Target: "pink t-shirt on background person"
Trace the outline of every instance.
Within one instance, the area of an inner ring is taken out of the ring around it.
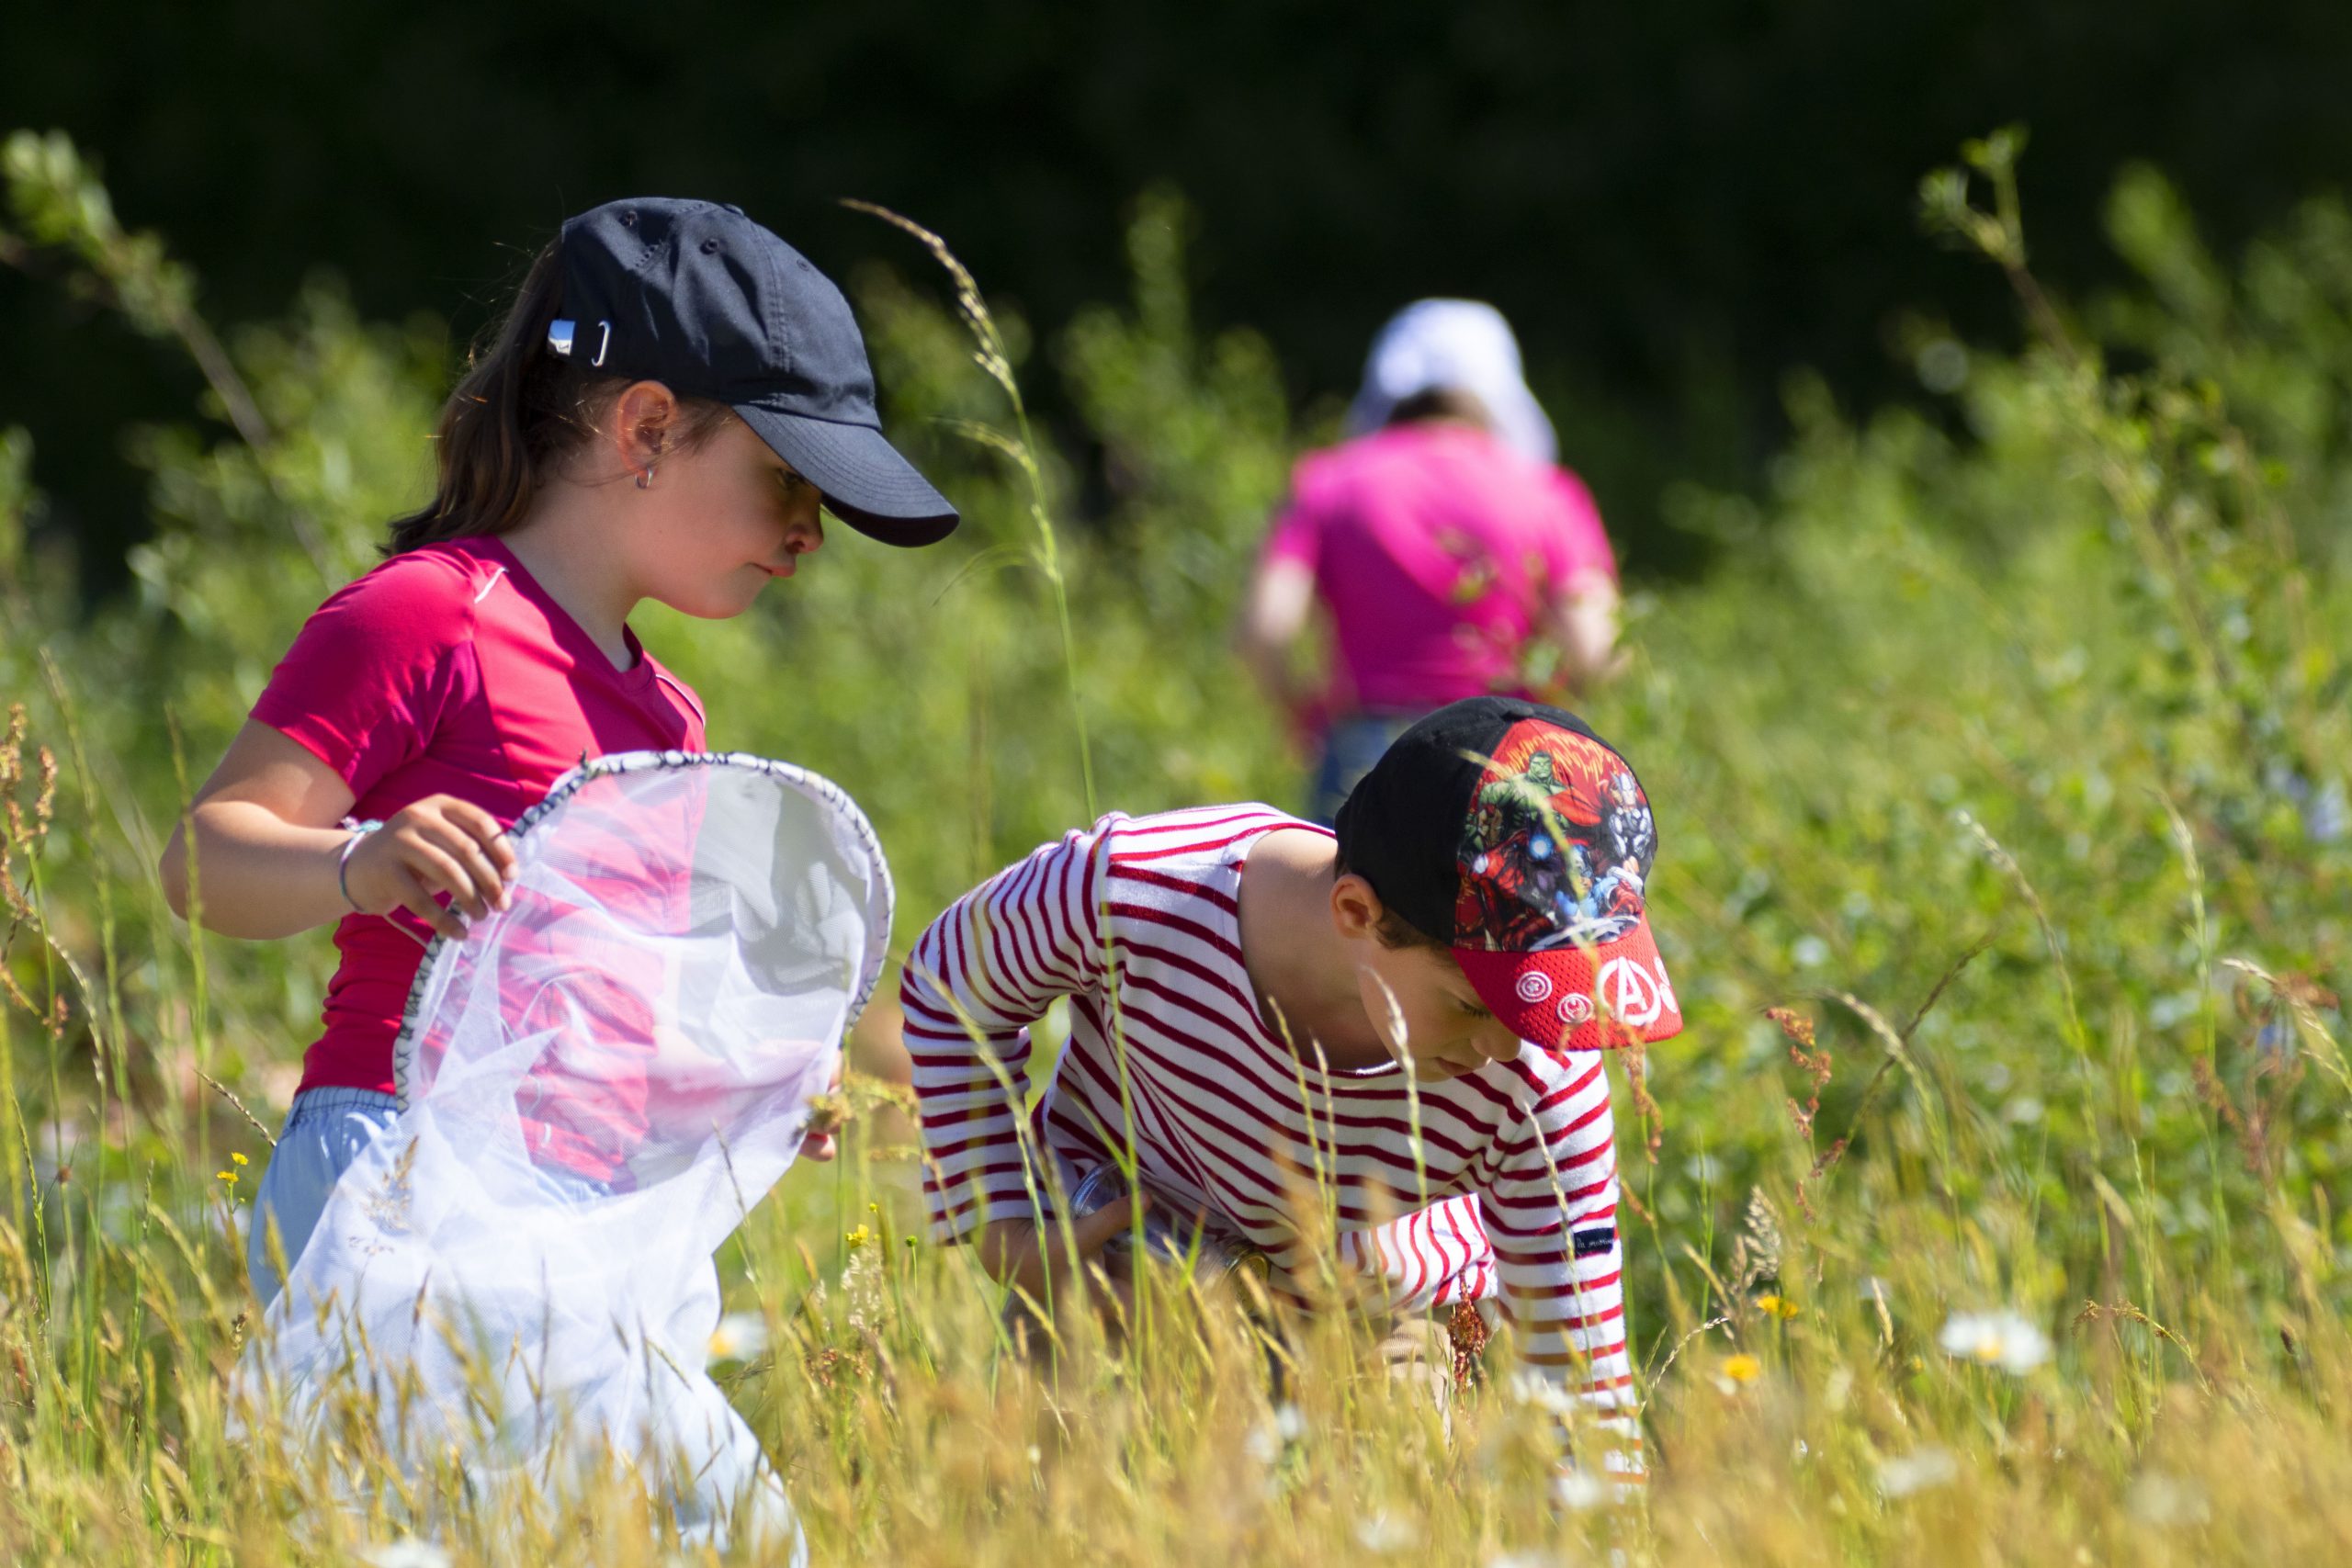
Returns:
[[[1417,712],[1481,694],[1525,694],[1519,675],[1520,652],[1550,608],[1587,577],[1617,578],[1614,557],[1589,493],[1574,474],[1521,455],[1469,424],[1434,421],[1394,425],[1301,460],[1294,476],[1292,494],[1265,547],[1264,563],[1295,562],[1309,570],[1334,622],[1338,657],[1328,703],[1336,714],[1352,710]]]
[[[379,819],[435,793],[457,795],[510,825],[584,758],[634,750],[703,750],[705,718],[697,697],[628,636],[635,664],[620,671],[498,539],[480,536],[424,547],[391,558],[333,595],[308,620],[256,703],[252,716],[311,750],[354,791],[354,817]],[[326,993],[322,1036],[307,1051],[300,1089],[340,1087],[393,1092],[392,1045],[431,931],[404,910],[389,917],[345,915],[334,931],[341,962]]]

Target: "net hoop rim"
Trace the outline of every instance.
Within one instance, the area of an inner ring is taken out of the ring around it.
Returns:
[[[630,751],[587,759],[560,777],[543,799],[522,813],[505,830],[519,856],[532,834],[570,798],[598,779],[631,773],[707,768],[740,769],[775,778],[836,811],[871,860],[879,918],[870,925],[857,986],[845,1016],[843,1033],[864,1010],[878,983],[886,963],[895,911],[895,886],[877,835],[870,820],[845,790],[828,778],[798,765],[744,752],[704,752],[672,750]],[[412,1109],[411,1084],[425,997],[451,939],[436,934],[426,946],[405,1003],[393,1046],[394,1108],[402,1114]]]

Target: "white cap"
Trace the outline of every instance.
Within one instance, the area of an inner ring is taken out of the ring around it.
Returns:
[[[1478,301],[1431,298],[1408,306],[1386,323],[1374,344],[1360,389],[1347,413],[1346,430],[1359,435],[1385,425],[1397,404],[1426,392],[1444,389],[1470,393],[1488,412],[1496,437],[1525,457],[1547,463],[1556,459],[1556,441],[1551,423],[1525,384],[1519,347],[1507,321],[1492,305]]]

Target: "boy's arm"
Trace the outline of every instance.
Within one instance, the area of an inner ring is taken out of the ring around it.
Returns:
[[[1639,1480],[1645,1472],[1623,1304],[1623,1239],[1617,1224],[1618,1184],[1607,1075],[1600,1053],[1577,1053],[1566,1085],[1544,1096],[1534,1114],[1499,1148],[1496,1178],[1480,1195],[1481,1218],[1493,1248],[1503,1303],[1516,1329],[1521,1355],[1533,1373],[1589,1411],[1604,1441],[1598,1468],[1619,1480]]]
[[[1023,1154],[1023,1096],[1029,1063],[1029,1028],[1057,997],[1087,991],[1099,982],[1105,960],[1098,908],[1113,817],[1043,847],[956,902],[920,937],[904,967],[900,996],[925,1152],[925,1190],[934,1240],[963,1240],[984,1222],[1035,1219],[1029,1169]]]

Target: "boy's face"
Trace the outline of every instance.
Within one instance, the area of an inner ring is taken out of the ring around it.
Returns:
[[[1367,933],[1359,957],[1358,980],[1365,1012],[1390,1052],[1423,1081],[1449,1079],[1518,1055],[1522,1042],[1482,1003],[1455,960],[1443,950],[1420,946],[1389,948]]]

